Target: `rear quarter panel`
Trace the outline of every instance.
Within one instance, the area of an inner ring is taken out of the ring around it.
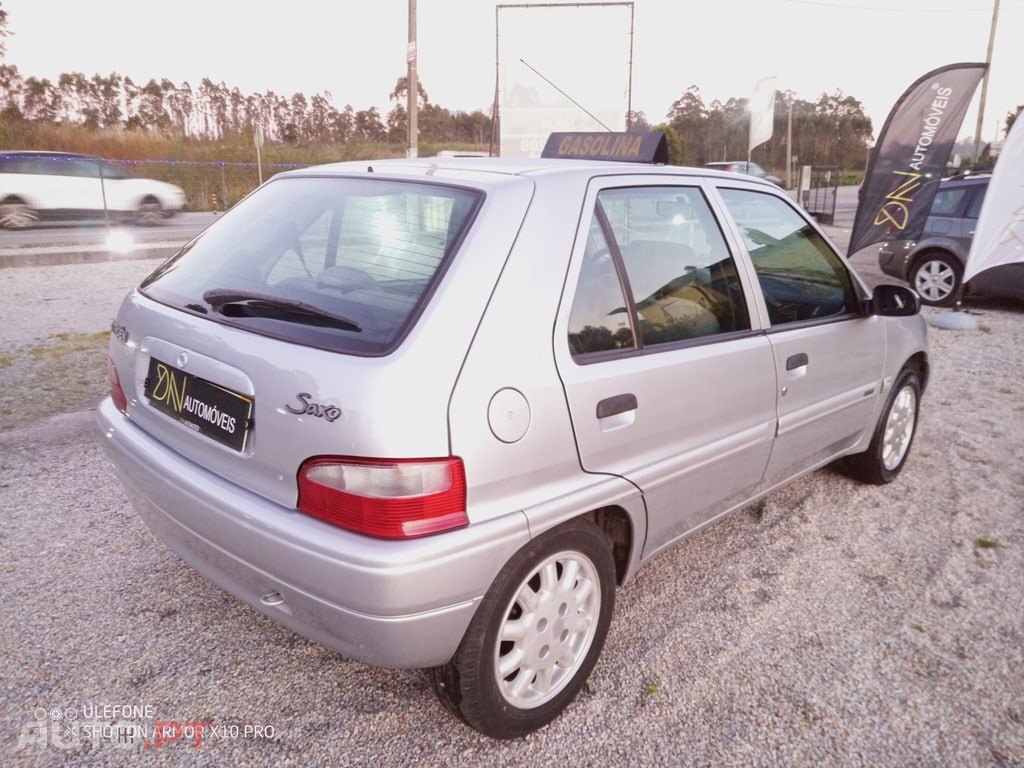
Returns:
[[[588,176],[580,175],[558,179],[558,184],[540,184],[470,349],[452,397],[450,413],[453,452],[465,459],[469,512],[472,521],[497,517],[515,511],[526,512],[533,536],[563,520],[615,500],[626,509],[643,536],[643,503],[636,488],[618,477],[585,474],[579,465],[572,427],[554,359],[553,328],[575,238]],[[506,418],[527,421],[521,438],[510,442],[498,438],[490,424]],[[510,414],[495,407],[500,397],[509,392],[516,406]]]

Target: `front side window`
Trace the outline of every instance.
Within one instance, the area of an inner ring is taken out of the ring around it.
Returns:
[[[232,209],[185,251],[161,267],[142,284],[142,290],[153,299],[257,332],[322,348],[371,355],[385,354],[399,343],[462,237],[483,197],[479,192],[453,187],[358,178],[294,177],[269,182]]]
[[[700,189],[693,187],[633,187],[600,191],[590,224],[583,262],[570,314],[569,345],[574,355],[651,347],[750,329],[749,316],[734,264],[723,237]]]
[[[981,209],[987,192],[988,185],[985,184],[976,186],[974,194],[965,213],[965,218],[971,219],[975,219],[979,218]]]
[[[824,319],[855,312],[858,306],[857,294],[848,270],[840,257],[805,219],[784,201],[773,195],[747,190],[724,188],[719,192],[741,232],[759,281],[772,325]]]

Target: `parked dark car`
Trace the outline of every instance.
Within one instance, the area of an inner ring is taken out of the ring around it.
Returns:
[[[969,296],[998,296],[1024,299],[1024,264],[1017,263],[993,267],[974,276],[965,286],[962,282],[963,273],[991,175],[984,173],[952,176],[940,181],[921,240],[893,240],[882,243],[879,250],[879,266],[885,274],[905,280],[917,291],[923,303],[936,306],[951,306],[956,302],[962,286],[964,299]]]

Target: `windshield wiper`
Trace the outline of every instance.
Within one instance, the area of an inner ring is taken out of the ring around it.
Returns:
[[[252,311],[267,311],[267,316],[282,320],[301,322],[305,320],[326,320],[345,329],[359,332],[363,329],[355,320],[297,300],[291,300],[268,294],[258,292],[221,288],[204,291],[203,298],[217,313],[226,314],[224,310],[229,307],[246,308]]]

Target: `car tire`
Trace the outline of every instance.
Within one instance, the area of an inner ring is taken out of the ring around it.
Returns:
[[[0,203],[0,227],[7,229],[18,230],[30,227],[37,221],[38,215],[32,207],[17,198],[13,198]]]
[[[526,545],[502,568],[477,610],[451,662],[430,671],[435,690],[442,702],[474,729],[495,738],[514,738],[539,729],[559,715],[578,693],[591,673],[603,646],[614,608],[616,569],[609,545],[600,529],[587,519],[574,519],[543,534]]]
[[[162,223],[166,215],[159,201],[154,198],[146,198],[139,206],[136,211],[135,218],[135,223],[140,226],[153,226]]]
[[[919,295],[924,304],[943,307],[952,306],[959,298],[963,268],[955,257],[947,253],[935,251],[923,254],[915,261],[910,277],[910,284]]]
[[[863,482],[879,485],[889,483],[898,476],[907,459],[916,431],[921,390],[920,378],[914,370],[907,368],[901,372],[890,392],[869,446],[865,452],[846,457],[841,465],[849,475]]]

